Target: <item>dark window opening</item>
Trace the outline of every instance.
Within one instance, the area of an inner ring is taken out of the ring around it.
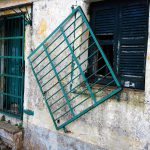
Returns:
[[[12,114],[15,117],[17,117],[21,119],[23,114],[23,105],[24,77],[24,73],[22,69],[24,65],[24,55],[23,51],[24,33],[24,17],[25,16],[22,15],[18,16],[7,16],[3,17],[0,21],[1,26],[0,29],[0,111],[6,113]]]
[[[121,81],[122,85],[125,87],[140,89],[144,89],[145,81],[145,67],[147,48],[148,35],[149,1],[147,0],[126,0],[122,1],[111,0],[107,1],[102,1],[91,3],[90,8],[90,23],[93,30],[110,64]],[[90,75],[94,70],[94,72],[104,64],[104,60],[100,60],[92,69],[88,71]],[[98,72],[95,78],[100,78],[98,77],[104,75],[109,71],[105,68]],[[88,60],[90,65],[95,59],[99,59],[101,57],[98,53],[96,58]],[[106,80],[110,80],[107,77]],[[104,84],[101,81],[100,84]]]
[[[113,65],[114,56],[113,43],[114,35],[110,34],[105,34],[107,35],[96,35],[97,39],[101,46],[101,47],[105,54],[109,62],[112,67],[113,68],[114,63]],[[103,56],[100,55],[100,51],[98,54],[98,58],[99,62],[98,60],[97,66],[97,70],[98,69],[105,64],[104,60],[102,59],[103,60],[99,60],[99,58]],[[104,68],[96,73],[99,75],[104,75],[108,73],[109,73],[109,71],[107,67],[105,68]]]
[[[100,40],[113,40],[114,36],[114,35],[109,34],[111,35],[107,34],[105,35],[97,35],[99,41]]]
[[[104,52],[106,56],[109,61],[110,64],[113,68],[113,45],[101,45],[101,47]],[[104,68],[96,73],[99,75],[107,75],[105,74],[109,73],[109,71],[107,67]],[[101,68],[100,67],[105,65],[105,63],[103,59],[102,59],[98,61],[97,68]],[[98,60],[101,56],[102,57],[99,51],[98,56]]]

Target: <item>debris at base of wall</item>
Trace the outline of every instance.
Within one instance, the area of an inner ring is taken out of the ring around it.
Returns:
[[[23,136],[22,129],[20,129],[20,128],[5,121],[0,121],[0,139],[1,137],[0,146],[0,150],[5,150],[3,149],[8,150],[6,149],[10,150],[8,149],[17,150],[21,150],[23,147]]]

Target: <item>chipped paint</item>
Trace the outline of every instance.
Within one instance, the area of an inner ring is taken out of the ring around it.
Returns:
[[[147,58],[147,60],[150,60],[150,55],[148,55]]]
[[[38,29],[37,34],[42,35],[46,32],[47,24],[47,22],[43,19],[42,19],[39,24],[39,28]]]

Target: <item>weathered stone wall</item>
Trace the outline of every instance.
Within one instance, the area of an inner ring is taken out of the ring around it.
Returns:
[[[146,92],[145,97],[145,101],[148,103],[150,103],[150,84],[149,86],[150,80],[150,64],[149,66],[150,62],[150,19],[149,20],[149,24],[148,39],[148,46],[147,53],[146,68],[146,77],[145,82],[146,80],[145,85],[145,94]],[[150,13],[150,5],[149,7],[149,15]],[[150,18],[150,14],[149,17]]]
[[[100,105],[66,127],[71,132],[67,133],[64,133],[63,130],[57,131],[55,129],[49,113],[44,102],[41,94],[31,70],[27,57],[30,53],[32,49],[36,48],[44,39],[46,37],[59,25],[71,11],[71,6],[76,3],[76,0],[44,0],[40,0],[33,3],[33,27],[26,26],[25,37],[25,60],[26,64],[25,73],[25,83],[24,106],[25,109],[29,109],[34,111],[34,116],[28,116],[24,113],[24,148],[33,150],[37,149],[42,150],[50,149],[59,150],[73,150],[77,149],[82,150],[104,149],[113,150],[150,150],[150,105],[148,102],[150,99],[150,79],[149,75],[150,69],[150,61],[149,57],[150,53],[150,36],[149,39],[149,43],[147,55],[146,82],[145,86],[146,88],[145,92],[137,90],[125,89],[121,92],[119,103],[115,97],[107,101]],[[81,6],[87,15],[87,10],[89,3],[86,1],[78,0],[77,5]]]

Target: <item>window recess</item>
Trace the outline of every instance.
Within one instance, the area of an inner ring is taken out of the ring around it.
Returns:
[[[24,15],[19,15],[21,16],[9,16],[1,17],[0,20],[0,25],[1,23],[0,30],[0,112],[17,118],[22,119],[23,111],[24,81],[24,51],[23,53],[24,45]]]
[[[104,1],[92,3],[90,7],[90,23],[93,30],[102,48],[105,53],[108,60],[121,81],[122,85],[125,87],[140,89],[144,89],[145,79],[145,64],[147,47],[148,33],[148,16],[149,4],[148,0],[144,0],[142,1],[138,0],[134,0],[130,1],[131,0],[121,1],[110,0],[108,1]],[[93,69],[96,70],[100,67],[98,63],[97,66],[93,66],[92,70],[88,71],[91,73]],[[99,78],[97,77],[105,71],[103,70],[102,72],[95,76],[95,78]],[[99,55],[94,58],[98,59]],[[90,63],[92,63],[92,58]],[[102,84],[102,82],[99,83]]]
[[[109,63],[94,34],[90,27],[81,7],[77,7],[38,47],[33,51],[31,53],[28,58],[34,75],[52,118],[56,129],[64,128],[69,124],[92,109],[119,92],[121,88],[120,84]],[[101,80],[105,79],[107,76],[111,76],[111,80],[107,82],[96,90],[93,90],[94,86]],[[94,76],[104,68],[108,71],[103,72],[103,77],[96,80],[92,83],[90,81]],[[99,69],[91,74],[87,74],[88,70],[98,64],[96,63],[102,59],[103,63],[99,64]],[[106,88],[113,83],[114,87],[107,93],[103,92]],[[99,58],[95,62],[89,63],[89,59],[92,59],[97,56],[99,54]],[[100,94],[101,96],[97,98],[97,94]],[[91,51],[90,55],[87,51]]]

